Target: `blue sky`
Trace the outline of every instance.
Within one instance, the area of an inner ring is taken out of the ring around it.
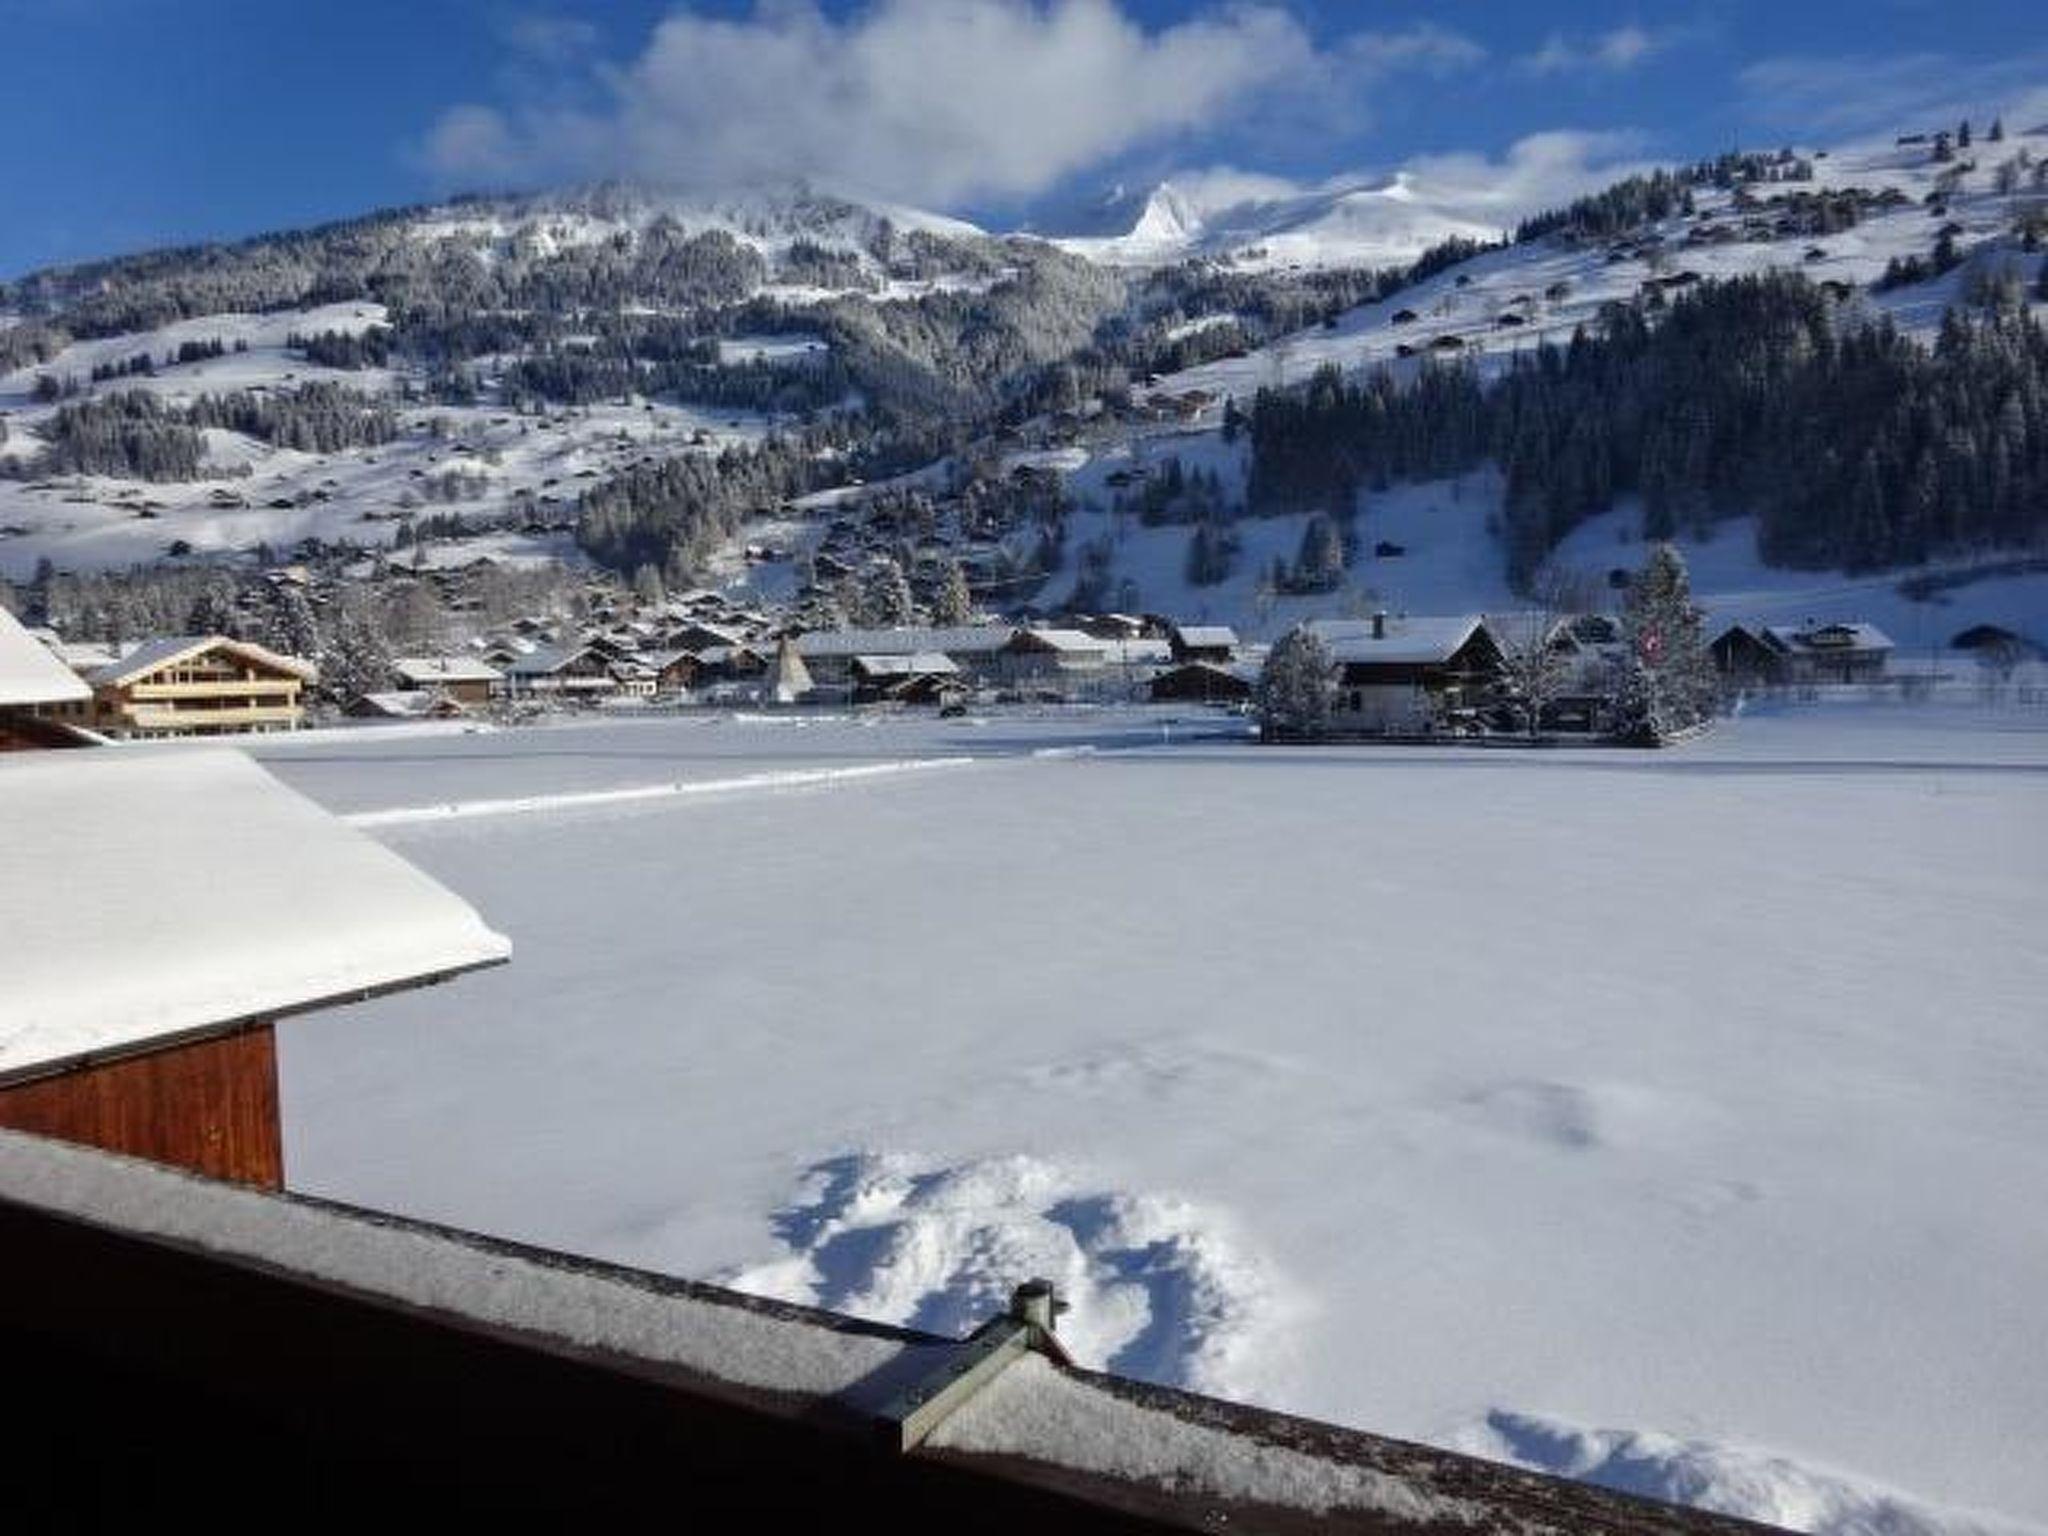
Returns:
[[[2036,7],[2013,0],[1727,0],[1700,4],[1436,0],[1425,3],[1169,0],[710,0],[551,6],[457,0],[0,0],[9,87],[0,104],[8,155],[0,274],[151,245],[302,224],[469,187],[532,185],[611,174],[692,186],[798,173],[1003,223],[1105,185],[1218,166],[1307,182],[1422,163],[1470,177],[1515,176],[1534,202],[1622,164],[1783,142],[1840,139],[1955,110],[2048,97],[2048,48]]]

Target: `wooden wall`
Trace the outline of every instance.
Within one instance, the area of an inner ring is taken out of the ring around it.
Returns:
[[[277,1190],[283,1187],[283,1166],[274,1035],[269,1024],[246,1031],[85,1068],[0,1089],[0,1126],[94,1146],[185,1168],[210,1176]]]

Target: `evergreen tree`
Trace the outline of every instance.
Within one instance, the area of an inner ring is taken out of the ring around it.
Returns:
[[[901,566],[893,558],[883,557],[873,562],[862,575],[858,596],[857,620],[861,625],[872,627],[894,627],[915,624],[917,615],[914,598]]]
[[[1343,582],[1345,559],[1342,537],[1335,521],[1327,513],[1317,512],[1306,523],[1289,584],[1293,591],[1324,594],[1334,590]]]
[[[1282,740],[1312,740],[1327,733],[1336,696],[1337,666],[1327,645],[1312,629],[1299,625],[1271,647],[1256,686],[1256,705],[1265,738]]]
[[[1624,649],[1618,706],[1622,734],[1655,745],[1709,717],[1714,707],[1718,683],[1704,638],[1702,613],[1692,602],[1687,567],[1677,548],[1667,543],[1656,544],[1629,587],[1621,615]]]
[[[943,626],[958,626],[970,623],[972,619],[972,598],[963,567],[957,560],[948,560],[934,599],[932,613],[934,623]]]

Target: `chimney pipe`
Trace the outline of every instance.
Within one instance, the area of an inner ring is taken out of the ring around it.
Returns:
[[[1387,613],[1383,610],[1374,613],[1372,617],[1372,637],[1376,640],[1383,640],[1386,636]]]

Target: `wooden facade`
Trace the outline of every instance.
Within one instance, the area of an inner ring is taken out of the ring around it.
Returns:
[[[275,1190],[283,1187],[283,1156],[273,1027],[267,1024],[235,1033],[94,1064],[0,1088],[0,1126],[153,1160],[213,1177]]]
[[[220,637],[150,643],[90,677],[94,693],[89,720],[79,722],[112,734],[135,737],[210,735],[297,729],[303,722],[303,691],[318,674],[310,664],[249,643]]]

